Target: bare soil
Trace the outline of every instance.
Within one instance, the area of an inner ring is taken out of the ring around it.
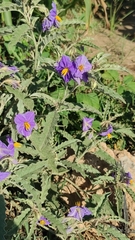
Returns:
[[[93,30],[89,33],[90,39],[93,43],[94,44],[100,48],[103,52],[111,54],[111,58],[112,62],[118,64],[122,65],[126,67],[130,70],[131,74],[135,75],[135,1],[134,3],[129,0],[125,0],[122,4],[122,7],[119,13],[119,17],[117,20],[115,27],[116,30],[112,32],[112,31],[107,30],[104,28]],[[92,57],[97,53],[99,52],[99,49],[95,50],[93,50],[91,54]],[[102,15],[97,25],[100,25],[101,21],[106,18]],[[99,10],[96,15],[100,14]],[[109,11],[108,13],[108,18],[109,16]]]
[[[120,32],[118,30],[114,32],[112,32],[106,29],[100,29],[97,33],[97,31],[93,33],[89,33],[90,39],[91,42],[97,46],[98,46],[98,49],[90,49],[89,55],[92,59],[99,51],[110,54],[110,57],[109,62],[121,65],[127,68],[131,74],[135,76],[135,42],[134,42],[131,40],[129,40],[125,37],[121,36]]]

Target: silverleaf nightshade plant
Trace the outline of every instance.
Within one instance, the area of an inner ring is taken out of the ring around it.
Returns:
[[[16,125],[18,133],[26,137],[30,136],[33,129],[36,125],[34,118],[35,120],[35,113],[32,111],[28,111],[26,112],[21,114],[17,114],[14,119],[14,121]]]

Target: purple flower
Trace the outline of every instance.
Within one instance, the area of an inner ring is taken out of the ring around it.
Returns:
[[[7,137],[7,140],[8,144],[7,149],[8,149],[10,154],[8,155],[13,156],[14,156],[14,149],[15,151],[14,147],[14,143],[11,137]]]
[[[110,125],[109,125],[107,130],[100,133],[99,135],[104,136],[108,136],[108,138],[111,138],[111,134],[113,131],[113,127]]]
[[[19,133],[26,137],[31,135],[31,133],[33,129],[36,125],[34,118],[35,118],[35,115],[33,111],[28,111],[22,114],[17,114],[14,119],[14,121],[16,125],[18,133]]]
[[[8,136],[7,139],[8,144],[7,149],[9,150],[9,154],[10,156],[14,156],[15,148],[17,148],[21,147],[21,144],[17,142],[13,142],[12,138]]]
[[[50,29],[52,26],[57,27],[59,27],[59,23],[61,20],[61,19],[57,14],[57,10],[56,5],[53,1],[52,6],[52,8],[49,13],[49,16],[43,20],[42,25],[42,31],[45,32],[45,31]]]
[[[20,81],[16,81],[14,78],[10,78],[5,80],[2,82],[12,86],[15,90],[16,89],[20,87]],[[11,75],[13,75],[12,73]]]
[[[83,120],[83,132],[87,131],[92,127],[92,123],[94,120],[94,118],[90,118],[84,117]]]
[[[42,226],[49,225],[50,225],[50,222],[43,216],[42,215],[38,221],[38,223],[42,225]]]
[[[15,66],[13,66],[9,67],[11,66],[6,66],[6,65],[0,62],[0,67],[1,71],[5,71],[3,72],[7,71],[11,71],[15,73],[19,71],[19,69]]]
[[[70,81],[72,77],[72,75],[75,70],[75,69],[72,62],[68,56],[64,55],[63,55],[61,59],[57,64],[55,67],[55,68],[57,71],[63,78],[66,83]]]
[[[19,70],[16,66],[12,66],[7,68],[9,69],[7,70],[10,70],[14,72],[15,73],[19,71]]]
[[[53,24],[52,23],[48,18],[45,18],[42,23],[42,31],[44,32],[48,30],[52,27]]]
[[[128,185],[132,184],[135,182],[133,180],[130,172],[125,172],[127,173],[122,173],[120,177],[120,181],[126,183]],[[116,174],[114,171],[112,174],[112,177],[116,178]]]
[[[9,152],[7,145],[1,141],[0,142],[0,159],[1,159],[6,156],[10,155]]]
[[[81,220],[82,220],[84,216],[88,215],[92,215],[92,212],[87,208],[86,207],[74,206],[75,207],[71,207],[70,210],[69,214],[66,216],[75,218],[80,221]]]
[[[56,4],[53,2],[52,5],[52,10],[51,8],[50,13],[48,17],[50,21],[51,19],[51,21],[53,24],[52,25],[56,27],[59,27],[59,23],[61,20],[61,19],[57,14]]]
[[[125,173],[125,177],[126,183],[127,185],[132,184],[133,184],[133,180],[130,172],[126,172],[128,173]]]
[[[88,72],[92,69],[92,65],[91,65],[86,57],[87,56],[82,55],[80,56],[78,56],[74,62],[74,63],[76,70],[73,76],[74,80],[78,82],[78,84],[80,84],[80,80],[82,80],[86,82],[88,81]]]
[[[12,173],[10,172],[0,172],[0,182],[6,178]]]

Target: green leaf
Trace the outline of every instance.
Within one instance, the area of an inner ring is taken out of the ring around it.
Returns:
[[[65,93],[65,89],[61,88],[58,88],[57,90],[51,93],[51,96],[56,99],[62,100],[63,98]]]
[[[41,134],[39,132],[35,131],[33,132],[32,133],[32,134],[30,138],[31,141],[33,146],[35,147],[35,152],[36,150],[35,154],[36,152],[39,156],[40,154],[40,147],[42,143]]]
[[[88,176],[90,172],[91,173],[95,174],[99,173],[99,171],[91,166],[86,164],[79,164],[74,162],[66,161],[68,160],[63,160],[62,162],[63,166],[67,166],[69,169],[70,171],[70,168],[81,174],[84,178]]]
[[[40,151],[48,145],[48,142],[54,131],[58,120],[58,113],[56,111],[52,111],[54,112],[51,112],[47,115],[45,125],[44,124],[44,129],[40,137],[40,141],[42,141],[42,142],[39,148],[40,150]]]
[[[123,80],[124,84],[128,85],[129,83],[134,81],[134,76],[132,75],[128,75],[126,76],[125,76]]]
[[[30,96],[33,98],[40,98],[45,100],[45,102],[53,106],[55,106],[57,103],[56,99],[55,99],[48,95],[44,93],[42,93],[36,92],[38,93],[34,93]]]
[[[128,72],[127,68],[124,67],[119,65],[113,64],[104,64],[98,68],[95,72],[106,70],[110,70],[123,71]]]
[[[33,110],[34,106],[34,101],[33,100],[29,98],[25,98],[23,102],[24,106],[28,107],[27,108],[27,109],[32,110]]]
[[[6,208],[5,210],[5,203],[3,195],[0,194],[0,240],[5,240],[5,236],[4,238],[5,232],[5,224],[6,226],[5,219],[6,217],[5,212]]]
[[[94,209],[94,212],[93,213],[96,218],[98,214],[102,208],[102,207],[104,203],[107,199],[110,194],[111,193],[107,193],[103,194],[101,197],[100,195],[96,206]]]
[[[23,99],[27,96],[24,92],[23,94],[19,89],[13,89],[12,87],[8,86],[6,86],[6,88],[8,92],[13,94],[17,100],[18,99],[25,100]]]
[[[96,109],[99,109],[100,105],[99,104],[99,99],[96,93],[87,93],[89,94],[82,93],[78,93],[76,94],[77,102],[78,103],[82,103],[86,105],[87,106],[91,106]]]
[[[13,33],[15,28],[15,26],[13,26],[7,27],[9,26],[1,28],[0,29],[0,35],[4,36],[2,35],[8,35]]]
[[[28,32],[29,28],[30,27],[26,24],[22,24],[20,25],[15,28],[14,34],[13,32],[9,45],[8,43],[9,47],[10,51],[14,46],[16,46],[18,42],[22,42],[22,37]]]
[[[38,151],[33,148],[33,147],[22,145],[20,149],[19,147],[19,152],[24,153],[28,155],[30,155],[34,157],[39,155]],[[33,133],[32,132],[32,134],[33,134]]]
[[[112,166],[116,166],[116,160],[113,158],[108,154],[104,151],[100,149],[101,150],[96,151],[95,154],[95,155],[101,159],[102,160],[106,162],[110,165]]]
[[[103,183],[107,182],[105,183],[110,182],[114,182],[114,178],[110,176],[102,175],[104,176],[99,176],[96,178],[94,178],[93,185],[105,184]]]
[[[98,83],[98,90],[99,90],[103,93],[108,95],[114,99],[117,99],[123,102],[124,103],[126,103],[123,97],[117,93],[117,92],[110,88],[104,85],[99,84],[101,85],[99,85]]]
[[[116,186],[115,189],[115,193],[114,191],[115,195],[116,201],[117,212],[119,217],[122,217],[123,209],[123,207],[124,197],[122,188]]]
[[[62,219],[57,217],[58,216],[53,215],[55,214],[49,211],[47,211],[42,214],[47,217],[47,219],[51,222],[52,226],[56,227],[63,236],[64,238],[62,239],[66,239],[66,232],[64,228],[62,223]]]
[[[118,85],[117,91],[119,95],[120,93],[120,95],[125,91],[125,87],[121,85],[119,87]]]
[[[38,173],[41,171],[41,167],[42,169],[45,165],[45,162],[43,161],[38,161],[37,163],[33,163],[28,166],[25,167],[25,165],[21,170],[20,168],[17,172],[16,170],[16,175],[13,177],[16,179],[18,175],[19,178],[23,178],[24,179],[32,177],[33,174]]]
[[[12,235],[16,233],[18,228],[21,228],[21,226],[23,223],[23,221],[28,221],[27,217],[29,214],[31,210],[29,209],[31,208],[26,208],[28,209],[22,210],[20,215],[14,218],[13,224],[10,229],[7,233],[8,237],[10,235]]]
[[[52,32],[54,33],[51,33],[43,38],[42,39],[41,45],[38,47],[41,47],[41,52],[43,52],[43,51],[48,44],[52,42],[56,39],[57,39],[61,37],[57,32]]]
[[[77,142],[81,141],[77,139],[74,139],[75,138],[67,132],[63,130],[61,130],[59,129],[58,131],[62,136],[63,137],[70,141],[71,139],[73,142],[72,141],[72,146],[71,147],[74,151],[75,153],[78,149],[78,145]],[[62,151],[63,146],[60,150]],[[74,143],[74,140],[76,140],[75,141]],[[62,146],[61,143],[60,145]],[[59,144],[58,146],[59,149]],[[55,148],[56,149],[57,149],[57,147]],[[54,150],[56,151],[58,150]]]
[[[118,71],[114,70],[107,70],[109,71],[104,71],[106,72],[102,74],[102,78],[106,79],[107,80],[114,81],[112,80],[118,81],[119,79],[119,75]]]
[[[28,229],[27,234],[27,238],[25,238],[25,240],[29,240],[32,239],[33,234],[35,230],[35,221],[34,217],[31,221],[31,224],[29,224],[29,223],[25,221],[24,224],[23,223],[25,230],[27,228]],[[18,240],[20,240],[19,238]]]
[[[64,102],[62,106],[60,108],[59,112],[71,111],[72,113],[72,111],[75,112],[84,111],[94,113],[96,113],[101,116],[102,114],[101,112],[94,108],[90,106],[86,106],[86,105],[80,103],[80,104],[68,102]]]
[[[130,240],[126,235],[122,233],[115,227],[108,227],[107,225],[106,233],[107,233],[114,237],[118,240]]]
[[[16,4],[14,4],[9,1],[8,2],[4,1],[0,4],[0,14],[1,12],[10,11],[17,11],[21,10],[21,6],[19,6]]]
[[[20,100],[20,108],[21,106],[23,110],[23,106],[25,106],[28,108],[26,109],[33,110],[34,106],[34,101],[30,98],[27,97],[27,94],[22,92],[18,89],[13,89],[12,87],[8,86],[6,86],[6,88],[8,92],[13,94],[15,96],[15,100],[16,99]]]
[[[46,200],[46,198],[48,194],[49,189],[51,189],[51,176],[46,175],[48,174],[43,173],[42,176],[42,183],[41,188],[42,186],[41,197],[41,204],[43,204]]]
[[[120,128],[122,129],[118,129],[114,132],[118,133],[129,136],[131,138],[135,138],[135,135],[131,129],[132,128]]]
[[[78,25],[79,24],[84,25],[85,24],[84,21],[83,21],[79,19],[72,19],[70,20],[69,18],[68,20],[64,20],[59,24],[62,25],[73,25],[77,24]]]
[[[85,4],[86,14],[86,29],[88,29],[90,25],[90,19],[92,11],[92,1],[90,0],[84,0]]]
[[[132,198],[135,203],[135,192],[128,186],[124,186],[125,189]]]
[[[51,58],[48,58],[43,56],[44,52],[43,53],[41,57],[39,57],[39,60],[40,60],[41,64],[45,65],[44,64],[51,65],[51,66],[55,64],[55,61],[52,59]],[[44,63],[44,64],[43,63]]]
[[[125,88],[125,90],[129,91],[133,93],[135,93],[135,82],[131,82],[127,83],[127,84]]]
[[[70,139],[72,140],[65,141],[60,144],[56,147],[55,146],[55,151],[58,151],[64,149],[62,148],[66,148],[70,146],[72,147],[72,143],[73,144],[77,142],[82,142],[80,140],[76,139]]]

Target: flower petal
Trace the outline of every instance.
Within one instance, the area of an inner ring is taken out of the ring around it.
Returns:
[[[0,181],[1,181],[7,178],[11,173],[12,172],[0,172]]]

